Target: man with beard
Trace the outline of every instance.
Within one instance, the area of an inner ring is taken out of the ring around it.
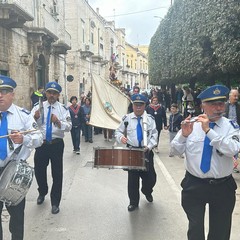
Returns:
[[[193,119],[189,116],[182,122],[181,129],[171,143],[172,151],[177,155],[185,153],[186,156],[185,161],[186,174],[181,184],[182,188],[182,206],[189,220],[188,237],[189,240],[205,240],[204,220],[206,203],[209,205],[209,230],[207,239],[229,240],[230,238],[232,215],[236,200],[235,191],[237,186],[232,175],[233,162],[232,157],[239,152],[240,148],[239,137],[239,127],[236,121],[228,119],[224,117],[226,96],[230,90],[226,87],[221,85],[215,85],[208,88],[198,95],[202,102],[202,106],[204,113]]]
[[[62,192],[63,168],[63,161],[64,143],[63,139],[64,135],[64,132],[69,132],[72,126],[70,114],[68,109],[63,105],[57,101],[59,97],[60,93],[62,89],[60,85],[56,82],[49,82],[46,86],[46,93],[47,101],[43,102],[44,117],[42,118],[39,110],[39,106],[37,104],[32,110],[32,114],[37,122],[41,130],[44,135],[44,142],[42,146],[36,149],[34,157],[35,176],[38,184],[39,195],[37,199],[37,204],[39,205],[43,203],[48,192],[47,173],[47,166],[49,165],[49,161],[51,161],[51,170],[53,182],[50,196],[52,209],[51,210],[52,214],[56,214],[60,211],[59,206],[61,200]]]

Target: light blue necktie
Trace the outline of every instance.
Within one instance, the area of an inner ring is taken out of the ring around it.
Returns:
[[[8,129],[7,116],[7,112],[2,112],[1,115],[1,123],[0,132],[0,136],[7,135],[8,133]],[[0,160],[5,160],[7,156],[7,137],[3,137],[5,138],[0,138]]]
[[[139,147],[141,147],[141,143],[143,139],[143,134],[141,125],[140,121],[141,123],[141,117],[137,117],[139,118],[136,120],[138,120],[137,129],[137,138],[139,143]]]
[[[48,109],[47,119],[46,126],[46,140],[47,142],[51,142],[52,140],[52,129],[51,114],[51,106],[49,106]]]
[[[203,173],[207,173],[210,169],[211,162],[212,152],[213,147],[210,144],[210,140],[206,135],[204,141],[204,146],[202,156],[200,168],[201,169]],[[209,126],[212,130],[216,124],[217,123],[211,122],[210,121]]]

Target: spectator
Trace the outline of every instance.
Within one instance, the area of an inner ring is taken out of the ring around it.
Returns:
[[[42,101],[45,101],[46,100],[44,90],[42,86],[39,86],[37,91],[34,91],[31,96],[32,105],[32,109],[33,108],[35,104],[39,102],[39,98],[42,98]]]
[[[189,103],[193,106],[194,106],[194,102],[193,104],[194,99],[190,89],[187,87],[185,87],[184,90],[184,94],[182,98],[183,104],[183,108],[184,106],[183,110],[184,118],[185,118],[189,115],[187,111]]]
[[[177,133],[181,128],[181,122],[183,121],[183,117],[179,111],[178,109],[178,105],[175,103],[174,102],[171,106],[171,114],[169,118],[169,127],[168,125],[169,135],[170,143],[176,135]],[[172,152],[170,151],[169,157],[173,157],[174,156]],[[183,155],[179,155],[182,157],[183,159]]]
[[[91,112],[91,100],[90,98],[86,98],[85,103],[83,106],[84,118],[84,132],[85,142],[93,143],[93,130],[91,125],[89,125],[90,118]]]
[[[229,94],[229,99],[227,103],[226,104],[226,108],[225,115],[226,117],[235,121],[240,125],[240,104],[238,103],[239,97],[239,93],[237,89],[232,89]],[[233,172],[235,173],[239,173],[238,166],[238,155],[239,154],[235,155],[233,161],[234,161],[234,165]]]
[[[152,115],[155,121],[157,132],[158,130],[158,136],[157,140],[158,144],[155,150],[156,154],[157,153],[159,152],[158,148],[160,135],[161,131],[164,125],[164,128],[166,131],[167,127],[167,120],[165,108],[160,104],[158,102],[158,98],[156,97],[152,97],[150,105],[146,107],[146,112],[151,115]]]
[[[81,130],[84,120],[84,115],[83,108],[79,105],[77,103],[78,100],[76,96],[72,96],[70,99],[70,101],[72,104],[69,108],[72,124],[71,135],[73,147],[73,151],[77,154],[79,155],[80,153],[80,134]]]

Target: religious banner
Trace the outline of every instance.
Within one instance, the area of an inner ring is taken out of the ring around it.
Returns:
[[[90,121],[90,125],[103,128],[111,129],[115,130],[119,125],[124,115],[127,114],[128,106],[130,102],[129,98],[116,87],[114,86],[108,81],[95,74],[92,74],[92,104]]]

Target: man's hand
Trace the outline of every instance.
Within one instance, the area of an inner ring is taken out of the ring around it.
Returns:
[[[10,135],[10,139],[16,144],[22,144],[23,142],[23,134],[19,133],[19,131],[15,130],[13,130]]]
[[[148,147],[144,147],[144,152],[148,152],[149,150],[149,148]]]
[[[126,144],[128,139],[124,136],[121,137],[121,142],[124,144]]]
[[[40,118],[40,112],[41,111],[37,110],[34,115],[34,119],[37,120]]]
[[[210,127],[209,129],[209,121],[210,123],[209,119],[206,114],[202,114],[198,116],[198,118],[197,122],[201,122],[202,124],[202,128],[205,133],[209,131]]]
[[[181,127],[182,131],[182,135],[185,137],[187,137],[192,133],[193,127],[194,122],[190,122],[191,115],[189,115],[183,122],[182,120]]]
[[[59,128],[61,128],[61,123],[55,114],[52,114],[51,117],[51,121]]]

